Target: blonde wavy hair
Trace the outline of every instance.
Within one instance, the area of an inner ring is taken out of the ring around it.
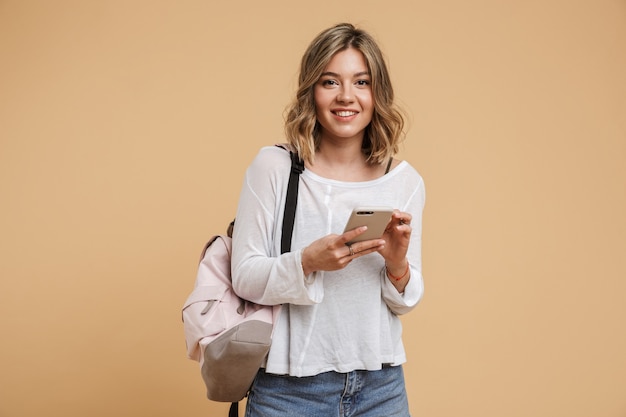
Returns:
[[[302,57],[298,82],[298,87],[295,98],[285,111],[285,132],[287,140],[297,151],[304,161],[312,163],[321,138],[321,127],[317,121],[314,97],[314,88],[325,68],[336,53],[351,48],[358,50],[363,54],[371,77],[371,85],[374,102],[374,110],[371,122],[366,128],[363,142],[362,150],[370,164],[379,164],[386,161],[398,152],[398,145],[403,138],[404,114],[394,102],[394,93],[385,61],[382,53],[374,39],[366,32],[348,23],[341,23],[321,32],[311,43]]]

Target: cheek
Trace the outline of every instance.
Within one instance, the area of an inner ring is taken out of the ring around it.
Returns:
[[[373,114],[375,106],[374,105],[374,99],[372,94],[364,94],[361,98],[361,104],[364,110],[371,116]]]
[[[363,99],[364,103],[367,103],[367,106],[371,109],[375,108],[374,107],[374,100],[373,95],[370,90],[368,93],[364,95]]]
[[[316,88],[314,92],[314,93],[313,97],[316,110],[317,110],[327,105],[328,100],[324,91]]]

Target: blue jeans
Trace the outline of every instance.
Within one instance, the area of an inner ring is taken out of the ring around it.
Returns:
[[[377,371],[354,371],[347,373],[328,372],[309,377],[298,377],[284,376],[265,373],[262,368],[257,375],[248,397],[245,416],[250,417],[410,417],[402,366],[386,367]]]

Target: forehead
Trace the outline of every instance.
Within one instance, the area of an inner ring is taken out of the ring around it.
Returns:
[[[330,72],[343,75],[348,75],[365,72],[369,73],[367,63],[365,57],[362,52],[354,48],[351,47],[344,50],[337,52],[331,59],[325,67],[324,72]]]

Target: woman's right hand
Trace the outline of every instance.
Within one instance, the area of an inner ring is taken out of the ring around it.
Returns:
[[[362,226],[351,230],[339,235],[334,234],[328,235],[313,242],[302,251],[302,266],[305,276],[317,271],[332,271],[341,269],[345,267],[353,260],[357,258],[383,249],[386,241],[382,239],[375,239],[354,243],[348,246],[347,243],[367,230],[367,226]]]

